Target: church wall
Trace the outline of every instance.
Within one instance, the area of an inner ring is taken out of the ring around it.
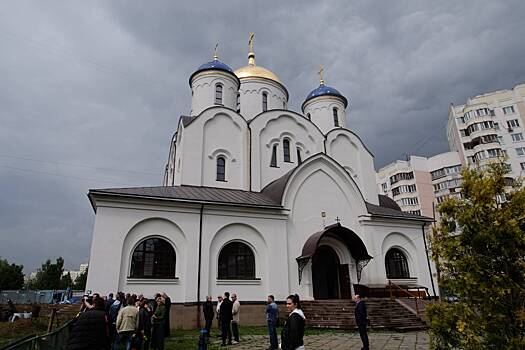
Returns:
[[[220,71],[204,71],[199,73],[193,78],[191,86],[192,90],[192,102],[191,115],[194,116],[198,115],[207,108],[215,106],[215,88],[216,84],[223,84],[222,95],[222,105],[234,110],[236,109],[237,101],[238,81],[231,74]]]
[[[254,119],[250,124],[252,139],[251,145],[252,159],[252,191],[258,191],[271,182],[287,173],[298,165],[297,158],[297,148],[299,147],[301,151],[301,156],[303,161],[307,158],[317,153],[324,152],[324,137],[320,131],[308,121],[301,116],[283,111],[270,111]],[[283,145],[284,139],[288,139],[290,143],[290,162],[284,162]],[[277,167],[270,167],[273,145],[277,145]]]
[[[148,209],[133,204],[111,203],[105,204],[97,201],[96,225],[94,229],[90,260],[90,272],[86,289],[103,294],[120,291],[153,296],[154,292],[164,291],[172,298],[173,302],[186,302],[195,300],[195,291],[197,287],[197,255],[188,252],[198,252],[198,234],[199,210],[197,206],[177,207],[165,207],[149,206]],[[129,279],[132,252],[138,243],[148,237],[163,237],[175,247],[176,257],[176,280]]]
[[[339,127],[346,128],[347,123],[346,118],[346,110],[343,102],[339,98],[332,96],[319,96],[307,102],[304,107],[304,116],[310,114],[311,121],[319,127],[324,134],[327,134],[331,129],[337,128],[334,123],[333,108],[337,108],[338,114]]]
[[[336,129],[329,133],[326,138],[326,153],[333,158],[349,172],[357,183],[367,201],[374,204],[378,204],[378,195],[376,186],[374,162],[373,157],[370,152],[366,149],[360,139],[347,130],[341,129]]]
[[[183,143],[182,164],[180,170],[182,174],[179,185],[207,186],[248,190],[249,180],[248,130],[245,120],[233,111],[218,107],[206,110],[196,119],[183,130]],[[216,164],[218,156],[223,156],[226,160],[226,181],[216,181]]]
[[[267,92],[268,99],[267,110],[282,109],[287,109],[287,99],[285,90],[277,83],[269,80],[258,78],[244,78],[241,82],[241,86],[239,90],[240,94],[240,114],[248,121],[252,119],[259,114],[263,112],[262,96],[263,92]]]

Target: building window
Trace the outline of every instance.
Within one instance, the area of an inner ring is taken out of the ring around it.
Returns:
[[[511,134],[512,140],[515,142],[523,141],[524,140],[523,135],[521,132],[519,133]]]
[[[226,245],[221,251],[219,255],[218,270],[218,279],[235,279],[239,280],[248,279],[255,280],[255,259],[252,251],[246,244],[239,242],[233,242]]]
[[[512,130],[512,128],[517,127],[519,127],[520,126],[518,120],[516,119],[511,120],[507,121],[507,123],[508,129]]]
[[[236,109],[237,113],[240,113],[241,109],[240,100],[240,94],[238,91],[237,95],[236,104]]]
[[[272,151],[271,158],[270,167],[277,167],[277,145],[275,145],[272,147]]]
[[[283,109],[286,109],[286,101],[283,101]]]
[[[339,127],[338,108],[337,110],[337,108],[333,108],[333,113],[334,125],[335,127]]]
[[[222,100],[223,100],[222,95],[223,91],[223,87],[222,84],[216,84],[215,87],[215,104],[217,104],[219,105],[223,103]]]
[[[405,173],[398,173],[390,177],[390,183],[391,185],[399,181],[404,180],[409,180],[414,179],[414,173],[412,172],[407,172]]]
[[[306,116],[308,120],[311,120],[311,114],[309,113],[308,112]]]
[[[525,162],[521,162],[520,164],[521,168],[521,170],[524,170],[525,172]]]
[[[391,248],[387,253],[385,259],[386,274],[388,279],[395,279],[410,278],[407,259],[404,253],[399,249],[395,248]]]
[[[174,249],[170,243],[163,239],[159,238],[150,238],[143,241],[137,246],[133,252],[131,264],[130,278],[175,278],[175,269],[176,257]]]
[[[290,144],[289,140],[285,139],[283,141],[283,157],[285,162],[291,162],[290,155]]]
[[[503,111],[505,115],[512,114],[514,113],[514,107],[512,106],[506,106],[508,107],[503,107]]]
[[[525,154],[525,147],[518,147],[517,149],[516,147],[516,152],[518,156],[524,156]]]
[[[226,162],[224,157],[221,156],[217,158],[216,165],[216,180],[219,181],[226,181],[225,178],[225,164]]]
[[[263,92],[262,95],[262,107],[263,111],[267,111],[268,107],[268,94],[265,92]]]
[[[297,147],[297,161],[299,165],[300,163],[301,165],[302,161],[301,151],[299,147]]]

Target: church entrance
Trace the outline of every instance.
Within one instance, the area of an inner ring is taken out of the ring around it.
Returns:
[[[347,264],[341,264],[337,255],[333,249],[327,246],[320,246],[313,257],[312,262],[313,291],[314,295],[314,299],[318,300],[327,299],[347,299],[351,298],[350,281],[349,270]]]

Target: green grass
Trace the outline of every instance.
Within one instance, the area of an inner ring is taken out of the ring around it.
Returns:
[[[3,322],[0,323],[0,346],[6,345],[19,339],[30,335],[37,334],[46,334],[48,318],[36,318],[34,319],[25,319],[17,320],[15,323]]]

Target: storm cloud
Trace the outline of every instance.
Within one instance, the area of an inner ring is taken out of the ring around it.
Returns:
[[[187,80],[196,67],[211,59],[217,41],[221,60],[234,68],[246,65],[248,34],[254,32],[257,64],[266,67],[278,75],[290,92],[290,108],[297,111],[309,91],[317,87],[319,64],[324,66],[326,84],[336,88],[349,99],[348,127],[360,135],[374,155],[376,168],[409,154],[428,156],[448,150],[445,128],[449,103],[463,104],[469,96],[512,87],[525,81],[525,1],[364,1],[217,2],[131,1],[78,2],[66,1],[5,1],[0,11],[0,247],[0,257],[25,265],[25,272],[32,271],[48,258],[64,257],[68,268],[88,261],[94,215],[86,195],[89,188],[160,185],[172,135],[180,115],[189,113],[191,94]]]

